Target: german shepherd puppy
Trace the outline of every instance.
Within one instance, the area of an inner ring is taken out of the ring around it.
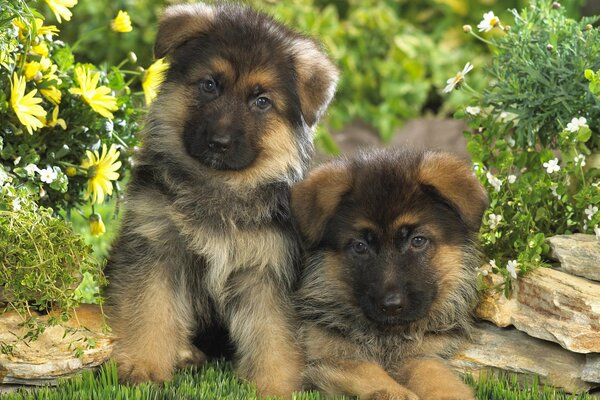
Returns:
[[[200,363],[208,356],[232,353],[238,375],[256,384],[260,394],[287,395],[300,388],[303,360],[295,339],[296,321],[290,293],[298,272],[299,240],[292,227],[289,200],[289,187],[302,178],[313,150],[313,128],[333,97],[338,76],[337,70],[316,42],[245,6],[230,4],[215,5],[195,4],[168,7],[160,21],[155,48],[156,57],[168,57],[170,66],[159,94],[149,110],[141,148],[136,157],[127,193],[124,220],[106,267],[109,322],[117,338],[114,353],[121,379],[132,382],[169,380],[175,367]]]
[[[307,178],[292,189],[292,210],[304,237],[307,251],[307,261],[296,303],[303,323],[302,338],[307,354],[306,384],[330,394],[356,395],[363,399],[471,399],[474,394],[445,365],[441,358],[451,354],[469,331],[472,307],[476,300],[476,269],[480,265],[476,240],[482,216],[488,204],[487,195],[467,164],[447,153],[384,150],[350,159],[331,162],[312,171]]]

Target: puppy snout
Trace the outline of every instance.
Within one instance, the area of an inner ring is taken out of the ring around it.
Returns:
[[[208,142],[208,146],[213,152],[222,153],[227,152],[230,148],[232,143],[232,139],[231,135],[220,133],[222,134],[216,134],[209,137]]]
[[[380,310],[385,314],[391,316],[396,315],[400,313],[405,305],[405,300],[403,295],[399,292],[391,292],[386,294],[385,294],[381,301],[380,306]]]

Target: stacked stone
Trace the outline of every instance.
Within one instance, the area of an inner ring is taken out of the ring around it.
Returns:
[[[0,393],[12,385],[53,385],[57,383],[58,378],[69,377],[82,371],[99,365],[108,359],[112,351],[112,338],[106,331],[103,316],[98,306],[86,304],[76,309],[71,318],[65,325],[47,327],[37,340],[29,342],[17,339],[28,331],[21,326],[23,320],[18,314],[11,312],[3,314],[0,318],[0,342],[6,350],[8,345],[13,350],[7,354],[0,353]],[[42,315],[42,319],[49,318]]]
[[[552,249],[552,256],[560,265],[555,268],[540,268],[512,282],[514,290],[510,299],[495,291],[484,293],[475,313],[482,321],[477,324],[473,337],[473,342],[466,346],[452,361],[453,365],[462,372],[478,373],[490,370],[501,370],[519,374],[525,378],[537,375],[542,383],[562,388],[571,392],[581,392],[600,386],[600,243],[594,235],[573,234],[550,237],[548,241]],[[490,288],[502,283],[502,278],[490,273],[485,278]]]

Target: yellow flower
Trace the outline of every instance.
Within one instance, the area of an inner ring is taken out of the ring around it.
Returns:
[[[131,19],[126,11],[120,10],[117,15],[115,19],[111,23],[111,29],[116,32],[126,33],[132,31]]]
[[[99,236],[103,235],[106,231],[106,229],[101,217],[99,213],[94,213],[90,215],[89,219],[89,223],[90,231],[93,236]]]
[[[36,30],[36,34],[37,36],[49,34],[53,35],[57,35],[59,31],[57,27],[53,25],[43,26],[43,19],[39,18],[35,18]],[[14,26],[18,28],[19,32],[19,39],[24,40],[27,36],[29,29],[28,25],[23,20],[17,19],[12,20]]]
[[[45,118],[47,112],[38,104],[42,102],[42,98],[35,97],[37,90],[36,88],[25,95],[26,81],[24,77],[19,77],[15,72],[11,84],[11,92],[10,103],[12,108],[19,120],[26,128],[30,135],[31,134],[38,129],[43,127],[43,123],[39,118]]]
[[[45,1],[55,15],[59,23],[62,22],[61,18],[63,18],[67,21],[71,20],[72,12],[68,9],[73,7],[77,4],[78,0],[45,0]]]
[[[70,93],[81,95],[94,111],[107,118],[114,118],[113,114],[109,111],[113,111],[117,110],[117,102],[115,97],[108,94],[111,90],[105,86],[96,87],[100,77],[100,73],[89,71],[85,66],[77,66],[75,69],[75,75],[80,87],[78,88],[70,89]]]
[[[96,203],[100,204],[104,201],[105,195],[112,195],[113,186],[112,181],[118,179],[120,175],[116,172],[121,166],[121,162],[117,161],[120,155],[113,143],[108,151],[105,144],[103,144],[101,156],[97,151],[85,151],[88,159],[83,161],[82,168],[87,169],[88,182],[87,189],[85,194],[86,198],[91,197],[92,204]]]
[[[50,86],[50,87],[42,89],[40,89],[40,93],[48,100],[51,102],[56,105],[60,104],[62,97],[61,91],[57,89],[56,86]]]
[[[34,61],[29,62],[25,63],[24,70],[24,74],[27,81],[34,80],[40,80],[42,76],[42,66],[40,62]]]
[[[35,45],[30,48],[30,52],[36,55],[39,55],[43,57],[47,57],[49,53],[49,50],[47,45],[46,42],[42,41],[37,45]]]
[[[35,20],[37,32],[37,35],[45,35],[47,34],[56,35],[59,33],[59,29],[54,25],[50,25],[44,26],[43,23],[43,19],[37,18]]]
[[[59,108],[57,105],[53,110],[50,121],[43,121],[45,126],[48,127],[52,128],[56,126],[56,125],[60,126],[63,130],[66,130],[67,126],[65,120],[61,118],[58,118]]]
[[[165,73],[169,66],[167,62],[162,58],[155,61],[147,70],[142,80],[142,87],[144,92],[146,104],[149,105],[157,95],[158,90],[160,85],[164,79]]]

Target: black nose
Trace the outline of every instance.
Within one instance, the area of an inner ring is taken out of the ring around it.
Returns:
[[[404,306],[404,298],[402,294],[397,292],[393,292],[385,295],[380,304],[380,308],[382,312],[388,315],[393,315],[397,314],[401,311]]]
[[[211,136],[208,141],[208,146],[212,151],[220,153],[224,153],[228,151],[231,146],[232,140],[230,135],[222,134],[216,134],[218,135]]]

